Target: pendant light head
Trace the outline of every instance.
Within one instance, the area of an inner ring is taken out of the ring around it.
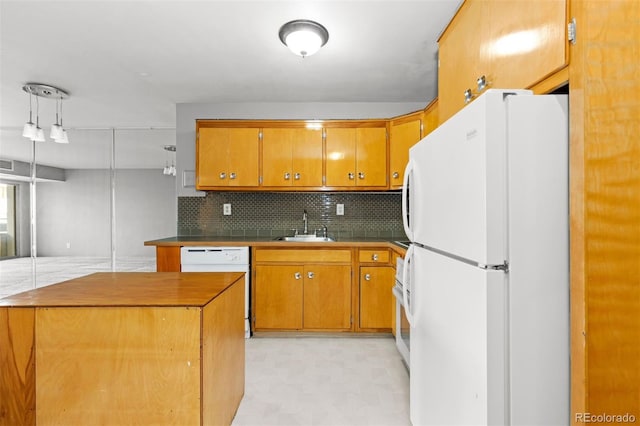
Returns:
[[[283,44],[287,46],[291,51],[297,55],[304,57],[312,55],[318,51],[323,46],[327,43],[329,36],[327,29],[317,22],[309,20],[296,20],[285,23],[279,30],[279,37]]]
[[[30,104],[29,113],[29,121],[24,124],[22,136],[28,138],[32,140],[35,139],[36,133],[36,125],[33,123],[32,118],[32,95],[30,91],[29,94],[29,106]]]
[[[36,141],[45,141],[44,131],[39,127],[39,98],[56,99],[56,122],[52,127],[50,137],[55,141],[61,143],[68,143],[68,136],[62,126],[62,120],[61,113],[62,109],[61,102],[69,97],[68,92],[54,86],[38,83],[26,83],[22,88],[25,92],[29,93],[30,99],[30,118],[23,128],[23,136]],[[31,97],[36,96],[37,107],[36,120],[36,125],[32,121]],[[60,120],[58,123],[58,106],[60,103]]]

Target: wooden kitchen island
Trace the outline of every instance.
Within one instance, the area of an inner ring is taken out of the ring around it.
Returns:
[[[245,342],[244,337],[244,273],[168,273],[98,273],[0,299],[0,425],[34,425],[38,424],[81,425],[121,425],[125,424],[156,425],[230,425],[244,393]]]

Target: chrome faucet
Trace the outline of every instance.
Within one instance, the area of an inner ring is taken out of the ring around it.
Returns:
[[[306,208],[303,212],[303,234],[308,234],[308,220]]]

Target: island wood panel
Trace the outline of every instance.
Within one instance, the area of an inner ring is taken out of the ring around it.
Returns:
[[[242,273],[140,273],[97,273],[0,299],[0,359],[13,361],[0,364],[0,390],[2,390],[0,424],[200,424],[203,413],[202,401],[213,401],[214,395],[203,394],[202,336],[209,336],[211,323],[203,324],[203,307],[218,303],[228,289],[240,287],[232,305],[237,310],[226,313],[240,324],[220,332],[229,339],[217,339],[218,344],[231,339],[238,345],[244,345],[244,282]],[[206,374],[214,374],[212,383],[227,383],[227,379],[218,379],[219,375],[230,377],[244,374],[244,356],[228,364],[218,364]],[[239,401],[241,397],[231,386],[213,391],[234,394],[228,401]],[[235,412],[237,404],[226,409]]]
[[[200,424],[200,309],[179,307],[74,307],[70,308],[36,308],[37,359],[36,380],[36,423],[41,424],[102,424],[106,422],[113,424]]]
[[[640,98],[640,79],[638,63],[640,48],[640,2],[633,0],[611,0],[607,1],[571,1],[571,11],[578,24],[577,42],[572,47],[569,67],[570,99],[571,262],[572,384],[572,423],[579,426],[576,413],[634,414],[636,421],[640,418],[640,169]]]
[[[0,372],[0,425],[4,426],[23,425],[35,425],[36,420],[35,411],[36,407],[35,390],[35,313],[33,308],[16,308],[0,307],[0,364],[3,368]]]
[[[212,303],[205,306],[203,312],[202,343],[202,393],[204,397],[202,401],[202,425],[230,425],[244,394],[245,374],[245,355],[244,322],[243,314],[234,316],[229,313],[244,311],[244,287],[243,282],[239,282],[226,290]]]
[[[304,267],[303,314],[303,328],[308,329],[339,330],[348,330],[351,326],[351,265],[317,265],[311,264]],[[309,273],[313,274],[311,278]]]

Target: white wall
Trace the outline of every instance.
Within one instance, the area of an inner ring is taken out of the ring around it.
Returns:
[[[111,186],[109,170],[67,169],[65,182],[53,183],[45,182],[37,184],[37,234],[38,256],[92,256],[109,257],[111,253]],[[164,176],[161,169],[117,169],[115,182],[116,230],[116,257],[133,256],[155,256],[155,248],[143,246],[143,241],[176,235],[177,199],[175,195],[175,178]]]
[[[176,190],[177,196],[185,196],[204,195],[203,191],[199,193],[193,188],[184,188],[182,179],[183,171],[188,170],[195,171],[195,119],[385,119],[423,109],[425,105],[418,102],[408,103],[391,102],[384,103],[362,102],[360,103],[227,103],[205,104],[177,104],[176,115],[176,142],[177,148],[176,163],[177,171]]]

